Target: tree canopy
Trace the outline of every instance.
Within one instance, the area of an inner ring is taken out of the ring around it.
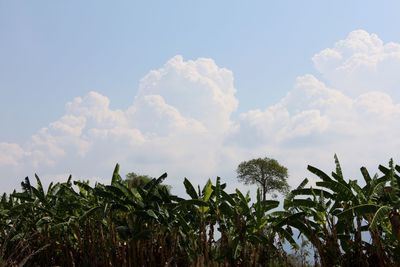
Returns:
[[[286,194],[290,188],[287,182],[288,174],[287,168],[279,164],[277,160],[266,157],[242,162],[238,165],[237,172],[237,176],[238,180],[247,184],[256,184],[260,188],[264,201],[268,193],[272,193],[276,191],[282,193]]]
[[[126,174],[126,182],[129,188],[136,188],[140,187],[141,188],[154,179],[156,178],[152,177],[151,177],[147,175],[138,174],[134,172],[129,172],[131,173]],[[170,193],[171,186],[161,183],[157,185],[157,188],[161,190],[166,190],[166,192]]]

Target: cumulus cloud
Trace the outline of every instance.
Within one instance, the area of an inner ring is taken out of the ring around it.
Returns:
[[[59,173],[71,170],[80,177],[102,176],[110,171],[114,163],[119,162],[126,172],[131,171],[148,173],[156,176],[167,170],[181,182],[184,175],[204,178],[213,175],[218,165],[218,150],[221,149],[224,137],[233,126],[230,116],[238,105],[233,84],[233,75],[231,71],[217,66],[212,59],[203,59],[184,61],[180,55],[169,60],[163,67],[149,72],[140,83],[138,93],[130,107],[125,110],[114,110],[110,108],[110,101],[107,97],[96,92],[90,92],[85,96],[76,98],[66,104],[65,115],[40,130],[24,145],[1,143],[0,163],[2,167],[8,165],[20,166],[9,175],[22,176],[34,171],[45,174],[45,177],[59,177]]]
[[[400,105],[395,103],[391,96],[385,93],[376,91],[364,93],[356,97],[349,97],[339,91],[328,87],[310,74],[297,79],[294,89],[276,104],[263,110],[251,110],[241,115],[240,129],[230,140],[241,140],[240,153],[252,155],[273,154],[287,164],[296,176],[292,181],[292,185],[298,183],[301,177],[307,175],[304,168],[309,164],[320,166],[329,170],[333,165],[332,155],[337,152],[346,165],[347,169],[352,170],[350,179],[359,178],[358,168],[364,165],[375,167],[388,161],[390,157],[395,157],[400,143],[396,137],[400,131],[400,125],[396,122],[400,121]]]
[[[166,63],[162,68],[152,71],[141,80],[137,100],[139,100],[145,96],[154,95],[161,96],[167,104],[173,107],[184,116],[190,118],[194,119],[201,123],[208,129],[212,131],[226,131],[231,125],[230,117],[232,112],[235,111],[238,105],[238,101],[235,96],[235,92],[233,75],[231,71],[227,69],[218,67],[212,59],[208,59],[202,58],[195,61],[184,61],[182,56],[175,56]]]
[[[269,107],[264,110],[251,110],[242,114],[240,125],[241,129],[239,133],[243,131],[246,136],[252,133],[257,133],[258,139],[251,138],[253,145],[258,145],[264,143],[282,145],[294,139],[314,136],[315,138],[308,140],[313,143],[318,136],[323,136],[329,131],[335,131],[331,125],[336,126],[346,126],[355,118],[351,111],[353,103],[351,99],[340,92],[329,88],[323,83],[317,80],[314,76],[307,75],[297,78],[294,88],[282,99],[276,104]],[[247,138],[238,136],[237,139],[244,140]],[[349,128],[340,131],[342,134]],[[243,143],[246,146],[252,144]]]
[[[399,92],[400,77],[399,73],[400,65],[400,44],[391,42],[385,43],[375,34],[371,34],[363,30],[357,30],[352,32],[343,40],[338,41],[332,48],[325,49],[315,55],[312,59],[316,68],[323,76],[331,86],[351,96],[355,97],[363,93],[371,91],[383,91],[391,94],[399,100]]]
[[[236,186],[234,170],[239,162],[255,157],[271,156],[288,167],[291,175],[290,182],[294,187],[306,174],[306,164],[313,164],[327,171],[332,168],[333,154],[337,152],[344,164],[344,170],[350,170],[351,179],[359,177],[357,170],[361,165],[374,166],[396,155],[400,142],[397,136],[400,131],[400,105],[396,96],[400,81],[397,72],[400,68],[400,44],[383,42],[377,35],[358,30],[353,32],[330,48],[322,50],[312,58],[316,68],[322,75],[322,79],[307,74],[297,78],[292,89],[278,102],[263,109],[250,110],[241,114],[234,120],[231,115],[238,107],[233,75],[230,70],[220,67],[211,59],[184,60],[181,56],[175,56],[163,66],[150,72],[140,81],[137,95],[126,110],[110,109],[110,99],[96,92],[90,92],[67,103],[64,116],[44,127],[23,144],[0,143],[0,172],[7,177],[23,177],[35,171],[50,178],[71,170],[78,177],[105,177],[116,162],[121,163],[123,172],[136,171],[156,176],[167,170],[170,175],[169,183],[178,190],[184,176],[194,179],[194,183],[203,183],[205,179],[220,175]],[[13,184],[8,180],[4,184],[8,183],[10,191],[19,181]]]

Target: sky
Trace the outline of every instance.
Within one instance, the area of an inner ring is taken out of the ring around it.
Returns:
[[[232,187],[247,188],[236,181],[235,169],[240,162],[257,157],[275,158],[289,169],[289,183],[294,187],[308,174],[306,168],[309,163],[330,173],[334,166],[333,156],[336,152],[349,179],[360,179],[359,168],[365,165],[375,172],[378,165],[387,163],[390,158],[398,159],[400,124],[400,22],[398,1],[253,1],[245,3],[241,1],[120,1],[116,4],[105,1],[0,1],[0,191],[10,191],[19,186],[21,180],[36,173],[46,182],[65,180],[70,173],[77,179],[108,182],[115,163],[120,162],[122,175],[130,171],[157,176],[168,171],[167,182],[179,193],[183,192],[182,181],[185,176],[202,185],[209,178],[220,176]]]

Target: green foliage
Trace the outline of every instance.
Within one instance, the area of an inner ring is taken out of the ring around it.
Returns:
[[[162,183],[166,177],[166,173],[157,178],[129,173],[126,180],[121,179],[118,164],[113,171],[110,185],[97,184],[93,186],[83,181],[72,181],[71,177],[64,183],[51,184],[46,192],[37,174],[35,187],[27,177],[22,184],[23,191],[9,195],[3,194],[0,203],[0,256],[2,265],[51,266],[198,266],[233,265],[252,266],[267,263],[284,263],[284,252],[276,241],[287,239],[294,243],[290,231],[276,225],[277,217],[270,212],[279,206],[279,201],[262,201],[259,194],[255,203],[251,203],[249,195],[244,195],[238,190],[233,193],[225,192],[225,186],[218,177],[214,185],[210,179],[201,190],[196,191],[194,186],[186,178],[184,184],[190,199],[184,199],[171,194]]]
[[[390,161],[388,166],[379,166],[381,175],[371,176],[365,167],[361,168],[361,178],[365,183],[360,186],[356,180],[347,180],[335,154],[335,171],[329,175],[315,167],[309,166],[309,171],[318,177],[315,185],[310,185],[309,179],[304,179],[297,188],[288,193],[281,209],[278,201],[265,199],[263,187],[258,189],[256,199],[252,201],[249,193],[244,194],[239,190],[228,192],[218,176],[214,183],[209,179],[203,187],[195,186],[186,178],[183,183],[187,193],[187,199],[173,195],[163,183],[168,175],[164,174],[157,178],[131,173],[123,180],[119,173],[119,165],[115,166],[110,185],[97,183],[93,186],[84,181],[73,181],[71,176],[63,183],[50,184],[46,191],[39,177],[35,175],[36,185],[32,184],[28,177],[21,183],[22,191],[2,195],[0,199],[0,266],[252,266],[310,266],[311,249],[315,251],[315,266],[398,266],[400,259],[400,216],[399,212],[400,194],[400,167]],[[295,251],[288,256],[283,249],[284,242],[290,244]],[[253,174],[254,164],[242,168]]]
[[[379,169],[384,175],[371,177],[366,168],[361,168],[361,174],[365,182],[363,187],[359,186],[356,180],[345,180],[337,155],[334,156],[336,169],[330,176],[317,168],[311,166],[307,169],[321,180],[316,182],[316,187],[306,187],[307,180],[303,181],[299,187],[291,192],[285,200],[284,206],[290,215],[283,219],[282,222],[296,229],[309,240],[314,248],[322,266],[397,266],[400,261],[399,253],[400,249],[400,216],[397,209],[400,199],[398,177],[396,170],[400,170],[391,160],[388,168],[380,165]],[[362,232],[368,232],[369,239],[363,240]]]

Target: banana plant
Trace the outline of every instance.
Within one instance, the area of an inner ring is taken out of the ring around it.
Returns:
[[[335,154],[335,161],[336,169],[330,176],[314,166],[308,166],[308,170],[320,178],[316,183],[316,187],[306,187],[308,179],[303,180],[299,187],[292,191],[286,199],[284,203],[284,207],[289,213],[284,222],[300,231],[314,246],[319,256],[322,266],[331,266],[336,264],[340,264],[342,259],[346,257],[352,258],[349,254],[354,253],[349,251],[347,244],[352,243],[351,237],[359,238],[358,232],[360,225],[354,226],[353,219],[344,218],[340,220],[337,215],[342,212],[344,208],[351,204],[358,204],[359,201],[349,182],[345,181],[338,158]]]

